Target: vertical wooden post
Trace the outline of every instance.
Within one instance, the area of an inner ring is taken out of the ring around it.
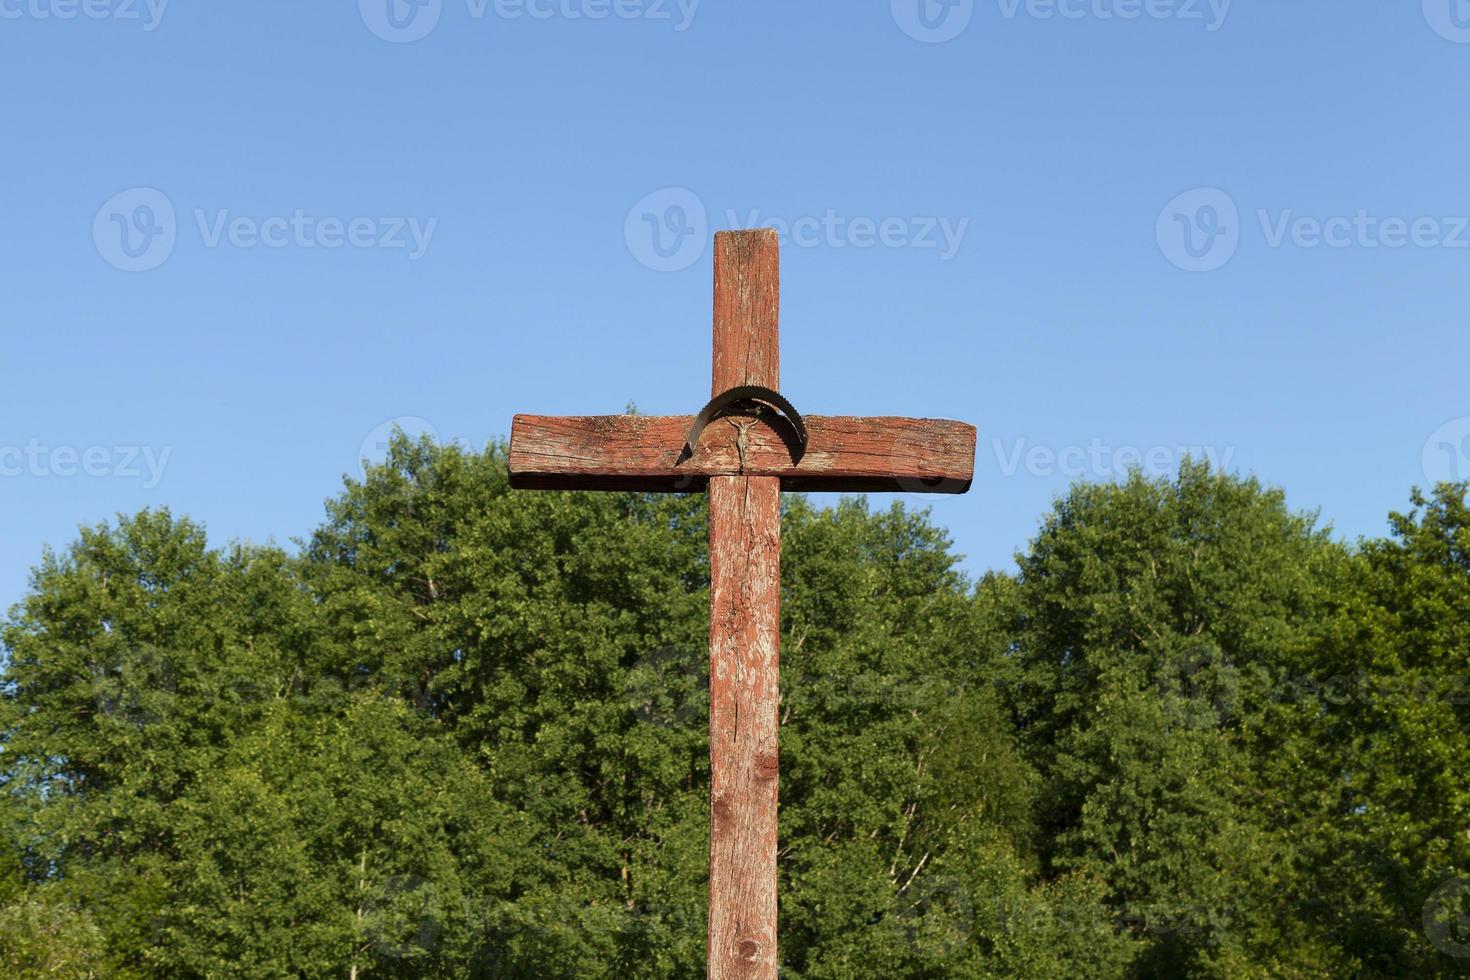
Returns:
[[[708,977],[713,980],[777,978],[777,849],[780,593],[780,478],[737,476],[712,476],[709,486],[711,574],[710,658],[711,716],[711,788]],[[746,383],[779,389],[778,317],[779,303],[779,242],[774,230],[718,233],[715,243],[713,394]]]

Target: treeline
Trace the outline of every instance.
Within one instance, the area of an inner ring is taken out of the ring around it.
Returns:
[[[707,867],[706,520],[703,498],[509,492],[501,447],[478,453],[397,439],[387,461],[328,504],[325,522],[297,549],[208,545],[201,526],[158,510],[86,530],[65,553],[46,555],[0,634],[0,975],[20,977],[692,977],[702,975]],[[1464,486],[1445,486],[1390,518],[1389,537],[1345,546],[1260,484],[1187,463],[1175,479],[1078,486],[1057,502],[1011,573],[966,581],[943,533],[919,513],[787,500],[784,517],[781,880],[783,978],[1470,976],[1470,530]]]

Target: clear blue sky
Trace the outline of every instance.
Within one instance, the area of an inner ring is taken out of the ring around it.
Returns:
[[[928,498],[973,572],[1006,566],[1073,475],[1107,480],[1138,450],[1171,469],[1176,447],[1209,447],[1222,462],[1285,488],[1292,506],[1317,509],[1346,537],[1378,534],[1414,484],[1470,472],[1470,189],[1465,94],[1470,88],[1470,4],[1173,0],[914,1],[468,0],[213,3],[147,0],[0,0],[3,359],[0,424],[0,608],[20,598],[44,544],[65,547],[79,526],[158,504],[205,521],[214,540],[287,541],[310,530],[381,422],[411,416],[475,447],[507,433],[513,413],[694,412],[709,394],[711,252],[699,245],[712,230],[779,219],[794,229],[783,251],[783,388],[803,412],[944,415],[981,428],[977,481],[966,498]]]

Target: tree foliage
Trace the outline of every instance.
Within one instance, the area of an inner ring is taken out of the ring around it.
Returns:
[[[707,531],[703,497],[510,492],[501,446],[479,453],[396,438],[386,461],[328,503],[324,523],[294,551],[245,545],[211,548],[201,525],[157,510],[85,530],[65,553],[44,555],[27,597],[4,622],[0,714],[0,975],[63,977],[689,977],[703,972],[707,863]],[[945,535],[923,513],[846,501],[828,510],[793,495],[783,509],[782,976],[806,980],[951,977],[1464,975],[1470,968],[1470,793],[1461,774],[1470,744],[1470,522],[1463,485],[1414,496],[1385,539],[1345,546],[1262,485],[1186,463],[1175,479],[1076,486],[1054,506],[1012,573],[965,579]]]

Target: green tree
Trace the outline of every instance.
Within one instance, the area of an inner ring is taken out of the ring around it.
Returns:
[[[1361,969],[1384,975],[1465,975],[1470,972],[1470,936],[1462,931],[1470,913],[1470,792],[1463,777],[1470,750],[1470,519],[1463,485],[1441,485],[1430,499],[1415,491],[1412,511],[1390,515],[1391,538],[1366,542],[1352,588],[1341,593],[1317,647],[1278,708],[1280,719],[1299,733],[1294,767],[1312,776],[1288,784],[1301,795],[1296,820],[1307,851],[1316,900],[1303,902],[1299,913],[1321,923]],[[1434,915],[1460,919],[1458,925],[1429,924]]]
[[[12,839],[25,860],[28,891],[13,904],[17,957],[54,933],[99,934],[92,966],[107,976],[213,976],[450,975],[474,953],[484,927],[470,915],[510,896],[521,839],[514,816],[494,804],[484,773],[417,703],[386,695],[379,681],[362,674],[319,626],[318,603],[284,554],[272,549],[209,550],[201,528],[160,511],[122,520],[115,529],[89,529],[65,557],[49,556],[37,574],[35,591],[6,627],[6,787],[28,805]],[[70,915],[88,929],[47,925]]]
[[[201,526],[156,510],[86,530],[66,553],[44,555],[30,593],[0,630],[0,975],[80,977],[687,977],[703,971],[708,792],[706,638],[709,576],[703,496],[510,492],[501,445],[475,452],[397,437],[384,464],[347,483],[295,557],[273,547],[209,547]],[[1175,479],[1074,487],[1046,518],[1015,573],[966,580],[944,534],[922,513],[845,501],[827,510],[790,495],[783,510],[782,974],[794,978],[1464,975],[1470,944],[1460,920],[1470,889],[1465,787],[1470,573],[1465,487],[1444,487],[1392,521],[1393,537],[1348,548],[1258,484],[1187,464]]]
[[[1038,813],[1042,858],[1049,875],[1078,870],[1103,880],[1120,926],[1147,944],[1142,969],[1152,975],[1312,974],[1330,970],[1342,962],[1320,931],[1309,928],[1279,897],[1308,889],[1297,871],[1298,854],[1276,807],[1282,801],[1259,782],[1258,728],[1285,671],[1310,647],[1330,596],[1352,558],[1308,517],[1291,514],[1278,492],[1186,462],[1175,481],[1133,477],[1121,485],[1078,485],[1059,502],[1021,563],[1013,601],[1012,638],[1024,672],[1014,702],[1028,753],[1042,773],[1045,787]]]

